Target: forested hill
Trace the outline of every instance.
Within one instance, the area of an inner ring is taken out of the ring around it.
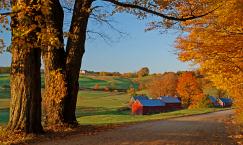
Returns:
[[[0,74],[10,73],[10,67],[0,67]]]

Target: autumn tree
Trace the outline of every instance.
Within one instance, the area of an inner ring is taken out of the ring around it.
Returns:
[[[64,123],[64,118],[63,114],[64,110],[64,101],[68,95],[68,91],[66,77],[66,69],[65,64],[66,56],[64,48],[63,29],[64,12],[59,0],[46,0],[42,2],[42,7],[49,9],[45,10],[42,10],[43,19],[44,19],[42,26],[42,34],[46,34],[43,37],[49,36],[49,39],[42,38],[42,56],[44,64],[45,86],[44,97],[43,101],[45,114],[45,121],[46,125],[59,125]]]
[[[42,133],[41,116],[41,87],[40,68],[41,62],[40,58],[41,52],[40,48],[36,42],[38,42],[38,36],[35,34],[41,31],[38,27],[38,21],[35,21],[39,18],[40,12],[37,7],[35,10],[34,7],[39,2],[35,0],[27,2],[26,1],[16,0],[11,3],[11,7],[13,12],[18,12],[18,14],[11,14],[11,23],[12,41],[11,50],[12,58],[10,78],[11,88],[10,116],[8,126],[8,130],[13,131],[19,130],[28,133]]]
[[[238,0],[224,0],[219,8],[212,13],[206,16],[199,19],[195,20],[188,21],[182,24],[184,28],[185,34],[177,39],[177,47],[179,51],[179,56],[180,60],[185,61],[191,61],[195,64],[200,65],[200,71],[205,74],[206,77],[212,81],[217,88],[222,89],[228,92],[230,96],[234,98],[234,102],[238,109],[237,111],[239,119],[243,122],[243,104],[243,91],[243,62],[242,64],[243,58],[243,40],[243,31],[242,26],[243,12],[242,1]]]
[[[149,68],[148,67],[144,67],[142,68],[137,72],[137,76],[141,78],[142,77],[150,75],[149,74]]]
[[[96,90],[100,89],[100,85],[98,83],[94,85],[93,89]]]
[[[176,89],[181,99],[182,103],[183,104],[187,107],[192,108],[198,107],[202,98],[203,98],[203,93],[201,89],[201,88],[197,82],[197,80],[195,76],[193,76],[193,74],[189,72],[185,73],[184,73],[178,78],[178,82],[177,87]]]
[[[170,73],[165,73],[164,75],[160,76],[155,76],[149,83],[147,87],[148,90],[150,95],[154,97],[167,96],[176,96],[177,94],[176,90],[177,84],[178,79],[176,74],[172,72],[168,72]]]

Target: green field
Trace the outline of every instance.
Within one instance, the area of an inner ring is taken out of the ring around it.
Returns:
[[[78,118],[78,122],[81,124],[86,125],[88,124],[93,125],[98,125],[113,124],[117,124],[130,123],[139,122],[156,120],[167,119],[175,117],[179,117],[191,115],[201,114],[213,112],[222,110],[226,110],[228,108],[202,108],[198,109],[187,109],[169,112],[162,113],[158,114],[148,115],[131,115],[130,111],[120,111],[118,110],[104,113],[104,114],[93,115],[87,116],[83,116]]]
[[[93,89],[96,84],[99,84],[99,88],[102,89],[106,88],[107,87],[113,89],[121,89],[126,90],[130,88],[131,86],[137,89],[138,87],[138,83],[136,83],[131,79],[119,77],[105,76],[80,76],[79,81],[80,88],[82,88]],[[4,75],[0,75],[0,99],[7,98],[11,97],[10,96],[10,86],[9,75],[7,74],[2,74]],[[41,85],[43,89],[44,87],[44,78],[42,75],[42,80]]]
[[[97,84],[99,84],[99,88],[104,89],[106,87],[114,89],[122,89],[126,90],[130,87],[133,86],[131,87],[137,88],[138,86],[138,84],[131,80],[131,79],[119,77],[105,76],[88,76],[90,77],[85,76],[81,76],[79,79],[79,82],[80,88],[95,88],[93,87]]]
[[[115,91],[110,92],[98,91],[92,91],[88,90],[90,91],[79,91],[78,97],[77,108],[77,116],[95,115],[100,114],[107,114],[107,112],[114,112],[119,108],[124,107],[126,106],[129,99],[130,98],[128,94],[124,93],[120,93]],[[122,89],[126,90],[127,89],[131,86],[137,87],[138,85],[131,80],[126,78],[112,77],[101,77],[85,76],[81,76],[79,80],[80,86],[80,88],[92,88],[97,84],[99,84],[100,88],[103,88],[108,87],[114,89]],[[8,119],[10,90],[9,87],[9,75],[1,75],[0,78],[0,124],[2,124],[6,123]],[[43,83],[43,78],[42,81],[42,86],[44,86]]]
[[[10,86],[9,75],[7,74],[3,74],[1,75],[0,76],[0,99],[2,99],[9,98],[10,94]],[[1,105],[0,107],[1,109]]]
[[[90,88],[87,90],[80,90],[78,95],[76,115],[80,124],[100,124],[119,123],[136,122],[141,121],[163,119],[178,116],[197,114],[211,112],[216,111],[219,109],[210,108],[190,110],[183,110],[171,112],[152,115],[137,116],[131,115],[130,111],[127,107],[130,97],[126,92],[122,92],[114,91],[115,89],[121,89],[125,90],[132,86],[136,88],[138,87],[137,80],[133,79],[115,77],[99,76],[81,76],[79,80],[80,88]],[[0,78],[0,124],[4,124],[8,121],[9,107],[9,98],[10,94],[9,89],[9,75],[1,75]],[[113,91],[93,91],[92,88],[97,84],[99,84],[100,89],[107,87],[112,88]],[[150,77],[145,77],[138,81],[145,82],[152,78]],[[137,93],[146,94],[146,89]],[[43,79],[42,80],[42,86],[44,86]]]

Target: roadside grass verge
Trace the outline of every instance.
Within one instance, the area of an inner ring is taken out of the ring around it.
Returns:
[[[90,115],[79,117],[78,120],[79,124],[84,125],[98,125],[117,124],[121,124],[132,123],[148,121],[160,120],[178,117],[187,116],[193,115],[202,114],[230,109],[228,108],[200,108],[198,109],[186,109],[169,112],[162,113],[158,114],[148,115],[132,115],[131,116],[130,111],[125,111],[113,110],[102,112],[105,114]]]

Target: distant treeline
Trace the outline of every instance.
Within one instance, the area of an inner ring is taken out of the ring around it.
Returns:
[[[3,74],[10,73],[10,67],[0,67],[0,74]]]
[[[133,72],[122,73],[118,72],[107,72],[101,71],[103,72],[97,72],[84,70],[80,71],[80,74],[92,75],[103,76],[114,76],[125,77],[130,78],[141,77],[148,76],[150,72],[148,67],[144,67],[139,70],[140,71],[135,72],[131,73]]]
[[[0,67],[0,74],[9,74],[10,73],[10,69],[12,68],[9,67]],[[40,73],[44,73],[44,69],[39,70],[42,72]]]

